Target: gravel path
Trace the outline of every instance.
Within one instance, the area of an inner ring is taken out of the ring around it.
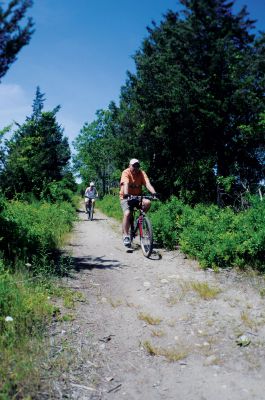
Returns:
[[[196,262],[188,259],[178,251],[168,252],[157,248],[150,259],[144,258],[138,244],[132,252],[127,252],[122,244],[119,224],[96,210],[94,222],[88,221],[84,212],[80,210],[80,221],[76,224],[72,237],[67,246],[73,257],[76,269],[72,277],[65,280],[65,285],[83,295],[76,304],[73,320],[56,323],[51,334],[51,344],[54,349],[64,349],[54,354],[54,365],[59,373],[55,373],[49,388],[53,398],[83,399],[170,400],[182,399],[189,400],[261,400],[265,398],[265,346],[265,320],[264,299],[261,295],[265,283],[261,277],[228,271],[215,272],[201,270]],[[65,319],[70,312],[66,310]]]

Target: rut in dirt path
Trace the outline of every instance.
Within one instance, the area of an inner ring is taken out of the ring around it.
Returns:
[[[153,399],[218,400],[231,399],[236,400],[263,399],[265,387],[264,379],[265,373],[264,357],[265,331],[265,320],[264,301],[259,292],[262,281],[258,278],[239,275],[232,271],[223,271],[218,274],[201,270],[196,262],[186,259],[182,253],[157,250],[150,259],[144,258],[138,245],[130,254],[122,244],[119,224],[96,210],[94,221],[87,221],[85,213],[80,211],[80,220],[76,225],[69,247],[76,269],[72,277],[64,281],[66,285],[82,293],[86,301],[78,303],[74,322],[64,322],[62,339],[67,341],[72,358],[60,377],[54,380],[52,389],[54,398],[87,399]],[[57,327],[59,340],[62,327]]]

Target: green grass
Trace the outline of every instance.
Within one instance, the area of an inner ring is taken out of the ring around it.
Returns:
[[[50,265],[52,270],[56,270],[56,256],[58,259],[58,250],[62,245],[66,235],[71,229],[76,216],[75,210],[71,204],[64,202],[56,204],[52,204],[45,202],[37,202],[30,203],[18,201],[5,201],[0,212],[0,250],[6,259],[17,264],[19,260],[25,265],[27,265],[29,270],[38,272],[44,267]]]
[[[45,336],[52,321],[60,323],[74,320],[74,315],[69,313],[68,309],[74,309],[77,302],[85,301],[84,296],[79,292],[60,286],[60,281],[56,279],[36,278],[31,274],[23,272],[11,273],[3,267],[3,262],[0,258],[0,377],[0,399],[24,398],[29,399],[33,398],[45,377],[45,370],[41,366],[45,364],[48,369],[51,361],[49,357],[49,345]],[[62,309],[56,305],[59,297]]]
[[[119,221],[121,221],[123,216],[122,210],[120,204],[120,200],[118,195],[107,195],[101,200],[97,200],[97,207],[104,213],[109,216],[118,220]]]
[[[59,287],[54,277],[67,274],[72,267],[71,258],[60,254],[60,249],[76,218],[75,208],[69,203],[63,202],[53,204],[45,202],[8,201],[1,196],[0,201],[0,361],[0,399],[4,400],[13,399],[30,399],[34,397],[39,389],[44,374],[43,361],[48,366],[49,346],[45,337],[51,321],[72,321],[72,316],[63,312],[55,305],[58,297],[62,298],[63,307],[73,308],[76,301],[85,301],[80,294]]]
[[[54,313],[54,307],[49,298],[49,290],[43,284],[34,282],[30,276],[21,273],[11,274],[7,271],[3,269],[3,264],[1,261],[0,282],[0,351],[1,355],[0,364],[0,398],[3,399],[15,398],[15,392],[23,396],[33,389],[31,385],[38,384],[39,377],[38,364],[42,347],[42,338],[48,324],[50,323]]]

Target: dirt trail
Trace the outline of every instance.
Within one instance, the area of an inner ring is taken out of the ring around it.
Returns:
[[[261,278],[238,275],[232,271],[213,272],[201,270],[196,262],[187,259],[179,251],[168,252],[158,248],[151,259],[144,258],[138,245],[132,253],[127,253],[122,244],[119,224],[96,210],[94,222],[88,221],[84,212],[80,211],[80,221],[76,224],[73,236],[68,246],[73,257],[77,271],[65,281],[66,285],[82,293],[85,300],[77,303],[74,321],[56,324],[52,337],[52,346],[68,348],[68,360],[60,361],[62,374],[51,382],[52,398],[85,399],[116,399],[137,400],[143,399],[228,400],[265,399],[265,393],[265,346],[265,300],[260,296]],[[208,294],[212,299],[203,299]]]

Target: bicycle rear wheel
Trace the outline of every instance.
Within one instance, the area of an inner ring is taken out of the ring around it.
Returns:
[[[90,219],[90,209],[89,205],[86,205],[86,210],[87,218]]]
[[[151,255],[153,248],[153,235],[152,226],[150,221],[145,215],[142,220],[142,226],[140,230],[140,240],[142,251],[145,257],[149,257]]]

